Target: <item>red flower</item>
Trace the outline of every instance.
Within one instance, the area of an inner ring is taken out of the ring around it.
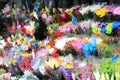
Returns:
[[[61,11],[57,8],[55,11],[56,14],[59,14],[60,12]]]
[[[54,57],[58,57],[58,51],[60,51],[56,48],[55,47],[53,52],[52,53],[53,58]]]
[[[12,35],[15,31],[15,29],[13,28],[8,28],[8,30]]]
[[[118,29],[118,35],[120,35],[120,29]]]
[[[64,12],[64,13],[60,15],[56,15],[56,18],[59,25],[63,25],[61,24],[70,20],[70,15],[69,17],[68,13]]]
[[[31,65],[31,59],[29,58],[27,58],[23,60],[19,63],[19,65],[22,71],[29,70],[33,72],[34,72],[34,71]]]
[[[7,50],[4,54],[4,56],[8,56],[9,52]]]
[[[61,36],[62,36],[62,31],[61,33],[58,29],[56,32],[55,30],[55,37],[57,38]]]
[[[25,33],[26,29],[22,27],[21,29],[20,27],[20,31],[24,33]]]
[[[88,70],[93,70],[93,66],[92,65],[88,65],[84,68]]]
[[[70,19],[70,15],[69,17],[68,13],[64,12],[61,16],[62,18],[65,22],[69,20]]]
[[[52,37],[52,33],[51,35],[50,31],[48,31],[48,36]]]
[[[51,41],[49,41],[48,45],[52,47],[54,46],[53,42]]]
[[[6,42],[6,46],[9,47],[10,45],[10,43],[8,42]]]
[[[8,42],[8,40],[9,39],[5,38],[5,42]]]

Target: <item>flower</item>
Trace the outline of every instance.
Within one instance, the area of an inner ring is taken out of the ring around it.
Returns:
[[[115,11],[116,6],[110,5],[109,6],[105,6],[107,10],[107,12],[112,12],[113,14],[114,9]]]
[[[49,67],[53,69],[55,67],[59,67],[60,63],[59,59],[55,58],[50,57],[52,58],[50,60],[45,62],[46,67],[47,66],[51,66]]]
[[[106,30],[107,35],[108,34],[111,34],[112,32],[112,23],[109,23],[106,27],[107,32]]]
[[[90,11],[90,12],[94,12],[95,14],[96,10],[97,10],[101,8],[103,6],[101,5],[93,5],[89,6],[85,7],[87,6],[83,7],[81,7],[83,8],[78,11],[83,15],[86,14]]]
[[[96,11],[97,10],[101,8],[103,6],[101,5],[93,5],[91,6],[90,7],[90,11],[95,13]]]
[[[120,15],[120,7],[118,7],[114,9],[113,13],[116,15]]]
[[[6,13],[10,11],[10,6],[5,7],[2,11],[4,13]]]
[[[0,36],[0,49],[3,49],[6,45],[6,44],[2,36]]]
[[[82,14],[82,15],[87,14],[90,9],[90,6],[86,6],[88,7],[81,7],[83,8],[78,11]]]
[[[73,9],[66,9],[65,12],[68,13],[69,16],[72,16],[73,14]]]
[[[100,74],[98,70],[95,72],[94,73],[96,80],[100,80]]]
[[[106,8],[104,7],[100,9],[99,8],[96,12],[96,15],[101,18],[105,16],[107,12]]]

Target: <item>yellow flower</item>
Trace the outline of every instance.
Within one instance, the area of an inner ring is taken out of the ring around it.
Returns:
[[[64,67],[69,69],[74,68],[74,65],[72,61],[71,61],[68,63],[67,64],[63,61],[61,65]]]
[[[108,45],[107,44],[102,42],[102,43],[97,44],[98,49],[102,49],[100,48],[105,49]]]
[[[61,58],[60,59],[61,65],[64,67],[69,69],[74,68],[74,64],[72,60],[67,63],[66,64],[63,57]]]
[[[100,9],[99,8],[96,12],[96,15],[100,17],[101,18],[105,16],[107,12],[106,8],[104,7]]]
[[[54,66],[58,67],[60,65],[59,60],[58,60],[55,58],[51,58],[50,60],[45,62],[45,65],[47,65],[51,67],[52,68],[54,68]]]
[[[73,9],[66,9],[66,11],[64,12],[68,13],[69,16],[72,16],[73,14]]]
[[[46,48],[48,50],[52,49],[50,48],[52,47],[48,45]]]
[[[30,12],[30,16],[33,16],[34,15],[33,11],[31,14]]]
[[[39,45],[39,47],[44,47],[44,43],[42,42],[40,42]]]
[[[24,53],[20,55],[24,58],[31,57],[33,55],[29,53]]]

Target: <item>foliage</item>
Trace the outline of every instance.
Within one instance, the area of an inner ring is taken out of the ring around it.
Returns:
[[[109,76],[111,76],[113,72],[112,66],[111,63],[111,58],[107,58],[99,65],[99,69],[100,73],[108,73]]]

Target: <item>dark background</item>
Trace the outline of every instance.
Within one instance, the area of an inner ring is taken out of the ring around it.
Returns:
[[[88,3],[89,4],[101,2],[106,2],[110,4],[114,4],[112,3],[120,5],[118,4],[120,4],[120,0],[74,0],[74,4],[72,5],[84,4]],[[2,9],[6,3],[10,2],[11,1],[16,2],[14,1],[18,1],[17,0],[0,0],[0,9]],[[29,5],[30,8],[32,5],[36,0],[28,0],[26,1],[28,1]],[[38,0],[39,1],[44,3],[42,4],[48,5],[48,2],[51,0]],[[57,6],[62,7],[62,1],[64,0],[56,0],[59,1],[59,5]],[[21,1],[23,5],[24,3],[25,5],[25,2],[26,0],[20,0],[19,1]]]

